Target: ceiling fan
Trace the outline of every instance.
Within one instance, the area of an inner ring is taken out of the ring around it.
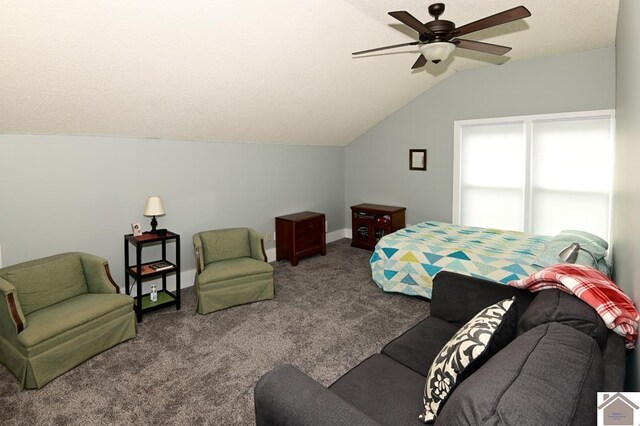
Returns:
[[[424,24],[407,11],[393,11],[388,14],[418,32],[419,36],[417,41],[365,50],[352,53],[352,55],[358,55],[405,46],[418,45],[421,53],[411,69],[423,67],[429,60],[437,64],[448,57],[456,47],[498,55],[503,55],[510,51],[511,47],[465,39],[457,38],[460,36],[513,21],[531,16],[529,10],[523,6],[519,6],[484,18],[456,28],[454,22],[439,19],[445,9],[445,5],[441,3],[434,3],[429,6],[428,10],[430,15],[436,19]]]

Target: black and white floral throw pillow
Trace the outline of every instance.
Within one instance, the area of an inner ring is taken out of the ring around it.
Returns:
[[[424,403],[424,412],[419,417],[424,423],[432,424],[456,386],[475,371],[494,354],[515,338],[517,319],[515,299],[506,299],[486,308],[481,311],[458,331],[441,350],[434,360],[428,373],[423,399]]]

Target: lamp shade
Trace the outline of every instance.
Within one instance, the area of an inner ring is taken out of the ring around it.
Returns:
[[[165,210],[161,198],[158,196],[149,196],[146,202],[143,215],[147,217],[157,216],[161,216],[165,215]]]
[[[558,259],[564,263],[575,263],[578,257],[579,250],[582,249],[578,243],[573,243],[559,252]]]
[[[455,48],[454,44],[447,42],[435,42],[421,45],[420,48],[421,52],[427,60],[432,62],[437,63],[443,60],[446,60]]]

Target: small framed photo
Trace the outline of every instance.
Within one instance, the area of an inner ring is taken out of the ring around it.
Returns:
[[[409,170],[427,171],[427,149],[410,149],[409,156]]]
[[[142,235],[142,231],[140,225],[140,223],[132,223],[131,225],[132,231],[134,236],[140,236]]]

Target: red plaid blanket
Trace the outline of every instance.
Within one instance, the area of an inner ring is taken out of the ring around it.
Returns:
[[[558,264],[543,269],[525,279],[508,282],[510,286],[526,289],[532,292],[554,288],[575,295],[595,309],[604,321],[607,327],[616,333],[625,337],[626,347],[630,349],[634,347],[638,336],[638,324],[640,320],[640,316],[632,300],[613,282],[607,277],[592,267],[573,264]]]

